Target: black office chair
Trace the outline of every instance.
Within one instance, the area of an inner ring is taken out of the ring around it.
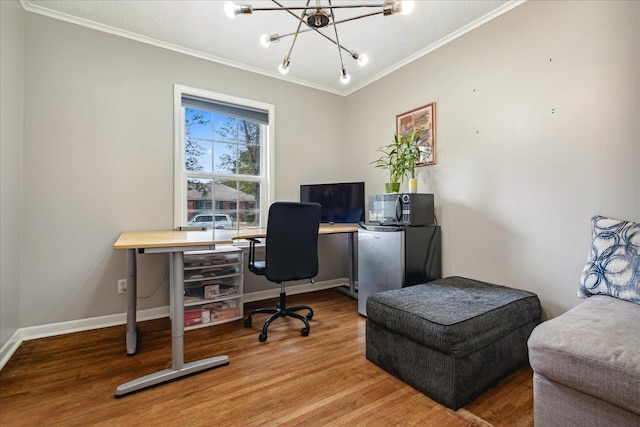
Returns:
[[[258,275],[265,275],[267,280],[281,284],[280,301],[276,308],[260,308],[252,311],[244,322],[245,327],[250,327],[252,323],[252,316],[257,313],[263,313],[272,314],[265,323],[259,336],[260,343],[266,341],[268,327],[276,318],[289,316],[300,319],[305,325],[301,332],[301,336],[308,336],[310,329],[309,321],[313,316],[313,310],[307,306],[286,307],[286,299],[285,282],[295,280],[309,279],[314,284],[313,278],[318,274],[318,254],[317,243],[321,212],[321,205],[317,203],[274,202],[269,209],[266,239],[266,248],[265,261],[255,261],[255,245],[260,241],[256,239],[248,239],[250,243],[248,266],[249,270]],[[297,313],[301,310],[309,310],[305,317]]]

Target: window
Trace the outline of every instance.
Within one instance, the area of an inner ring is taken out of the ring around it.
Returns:
[[[274,106],[229,96],[176,85],[174,90],[175,116],[175,182],[174,221],[176,227],[183,225],[205,225],[209,228],[226,229],[264,226],[266,222],[266,213],[273,194],[272,161],[273,122]]]

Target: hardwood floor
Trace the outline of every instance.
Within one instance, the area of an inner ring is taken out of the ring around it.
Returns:
[[[128,358],[125,349],[125,325],[24,342],[0,373],[0,425],[8,426],[62,425],[66,426],[113,425],[206,426],[263,426],[279,425],[324,426],[533,426],[532,372],[528,366],[517,371],[463,409],[453,411],[437,403],[365,359],[365,319],[357,314],[357,302],[333,289],[289,297],[289,304],[311,304],[315,313],[308,338],[300,336],[301,321],[281,318],[272,323],[267,343],[260,343],[257,338],[265,316],[255,316],[252,328],[244,328],[241,321],[185,332],[185,362],[223,354],[230,356],[230,364],[120,398],[113,398],[118,385],[143,375],[167,368],[171,366],[170,321],[163,319],[139,323],[139,353]],[[245,309],[275,305],[273,300],[246,304]]]

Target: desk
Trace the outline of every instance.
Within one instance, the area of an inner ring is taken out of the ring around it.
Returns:
[[[213,250],[219,244],[231,244],[234,240],[265,237],[267,229],[243,229],[241,230],[177,231],[123,232],[112,247],[116,250],[126,250],[127,298],[127,321],[126,344],[127,354],[132,355],[137,351],[137,333],[136,322],[137,300],[137,282],[136,251],[141,254],[152,253],[168,253],[171,272],[170,277],[172,357],[172,368],[147,375],[128,382],[117,387],[115,396],[120,397],[136,391],[229,363],[229,358],[225,355],[208,358],[184,364],[184,313],[183,309],[184,287],[184,252],[196,250]],[[355,262],[354,235],[358,229],[357,224],[339,224],[335,225],[321,224],[318,234],[332,234],[349,233],[350,273],[350,295],[355,296],[354,280]]]
[[[136,311],[137,303],[136,250],[140,253],[168,253],[171,273],[170,278],[172,357],[172,368],[147,375],[128,382],[117,387],[115,396],[119,397],[136,391],[229,363],[229,358],[225,355],[203,359],[185,364],[183,343],[184,333],[184,313],[183,309],[184,287],[184,251],[195,250],[213,250],[217,244],[231,244],[230,235],[214,231],[164,231],[142,232],[123,232],[112,247],[117,250],[126,250],[127,296],[127,327],[126,340],[127,354],[132,355],[137,349]]]

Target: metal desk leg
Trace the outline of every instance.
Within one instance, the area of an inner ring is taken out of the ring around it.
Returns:
[[[128,382],[117,387],[115,396],[119,397],[143,389],[170,381],[205,370],[228,364],[230,359],[225,355],[203,359],[185,364],[183,360],[184,317],[183,304],[184,289],[183,264],[184,260],[182,252],[170,252],[169,257],[172,268],[171,287],[172,309],[172,368],[150,374]]]
[[[136,254],[135,249],[127,249],[126,254],[127,293],[127,321],[126,346],[127,354],[132,355],[136,353],[137,349],[137,334],[136,321],[137,299],[137,277]]]
[[[355,243],[354,241],[356,232],[348,232],[349,246],[349,288],[343,287],[337,287],[338,291],[351,297],[357,299],[358,295],[357,291],[355,288],[355,272],[356,266],[355,247]]]

